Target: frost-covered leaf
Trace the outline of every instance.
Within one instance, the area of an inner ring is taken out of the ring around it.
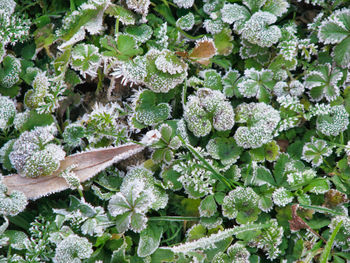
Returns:
[[[326,98],[328,101],[332,101],[336,99],[340,92],[340,87],[342,83],[343,72],[337,68],[333,68],[330,64],[328,64],[317,66],[317,70],[312,71],[306,75],[305,80],[305,84],[306,88],[310,89],[309,94],[313,101],[318,101],[322,99],[322,98]]]
[[[86,34],[85,30],[89,32],[92,35],[98,34],[102,31],[103,27],[103,16],[105,11],[111,3],[110,0],[103,0],[99,1],[89,0],[88,2],[84,3],[76,10],[72,12],[64,17],[62,26],[56,33],[64,42],[58,48],[62,50],[71,45],[75,44],[75,43],[84,39]]]
[[[262,47],[269,47],[278,42],[282,35],[280,30],[278,26],[270,25],[276,23],[277,17],[273,14],[266,12],[260,11],[254,14],[253,14],[251,18],[246,22],[242,31],[242,37],[251,43],[256,44]]]
[[[343,105],[339,105],[331,108],[329,113],[324,115],[319,115],[316,122],[316,128],[322,133],[328,136],[336,136],[347,129],[349,124],[349,113],[348,113]]]
[[[332,151],[331,147],[327,145],[326,141],[318,139],[314,137],[312,137],[311,142],[305,144],[303,148],[302,159],[306,161],[311,163],[313,167],[317,167],[321,165],[323,162],[323,158],[331,155]]]
[[[208,195],[208,196],[204,198],[201,202],[200,206],[199,207],[199,212],[201,217],[210,217],[214,215],[214,214],[217,210],[217,206],[213,195]]]
[[[336,44],[336,46],[334,47],[332,55],[339,66],[345,68],[349,67],[350,63],[350,25],[349,21],[350,13],[350,9],[344,9],[339,10],[335,11],[330,17],[322,22],[318,30],[318,37],[320,41],[326,44]]]
[[[252,68],[250,69],[246,69],[244,73],[244,77],[242,81],[238,85],[238,90],[244,97],[248,98],[255,97],[258,99],[266,100],[266,98],[269,98],[272,87],[274,83],[273,78],[273,74],[271,70],[263,70],[259,71]]]
[[[153,254],[158,247],[163,233],[163,231],[162,227],[160,227],[154,224],[149,224],[147,228],[140,233],[140,240],[138,245],[137,254],[140,257],[145,257],[150,255]]]
[[[97,77],[97,70],[100,65],[101,59],[100,60],[100,55],[98,52],[98,48],[95,46],[91,44],[77,44],[73,49],[71,54],[72,58],[72,60],[71,64],[73,69],[78,70],[85,79],[87,74],[93,78]]]
[[[238,224],[243,224],[249,222],[253,222],[257,220],[258,216],[261,212],[258,206],[259,196],[255,193],[253,189],[249,187],[244,188],[242,187],[237,187],[236,189],[231,191],[224,199],[222,207],[223,211],[223,215],[231,219],[236,219]]]

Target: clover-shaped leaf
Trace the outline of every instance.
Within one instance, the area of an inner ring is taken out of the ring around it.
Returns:
[[[209,154],[215,159],[216,159],[220,160],[223,165],[229,165],[235,163],[238,159],[243,149],[236,144],[234,138],[229,138],[217,137],[215,138],[210,140],[207,145],[206,148]]]
[[[310,90],[309,94],[312,100],[319,101],[325,97],[328,101],[332,101],[336,99],[339,94],[340,90],[339,89],[342,84],[343,80],[342,79],[343,75],[342,71],[336,68],[332,68],[332,67],[328,62],[327,64],[321,65],[317,67],[317,70],[311,71],[305,78],[305,86]]]
[[[151,207],[154,201],[155,201],[155,197],[151,191],[145,188],[145,183],[139,179],[124,185],[120,192],[115,194],[109,201],[108,209],[112,216],[116,217],[116,225],[119,232],[122,233],[130,228],[136,232],[142,231],[146,226],[147,218],[145,214]]]
[[[244,77],[242,81],[238,85],[239,92],[245,97],[248,98],[255,97],[263,101],[267,101],[270,96],[270,92],[273,87],[275,82],[273,80],[273,74],[271,70],[263,70],[259,71],[253,68],[249,69],[246,69],[244,73]]]
[[[332,152],[332,148],[328,146],[326,141],[312,137],[310,142],[305,144],[303,148],[302,156],[301,158],[306,161],[311,163],[313,167],[317,167],[321,165],[323,162],[324,157],[330,156]]]
[[[244,188],[242,187],[237,187],[236,189],[231,191],[224,199],[222,207],[223,211],[223,215],[231,219],[235,218],[238,224],[243,224],[249,222],[253,222],[257,220],[258,216],[261,212],[258,206],[259,196],[255,193],[253,189],[249,187]]]
[[[225,95],[225,96],[230,98],[234,96],[238,97],[242,96],[241,95],[238,90],[238,85],[242,79],[239,72],[236,70],[234,70],[230,69],[230,70],[226,72],[226,73],[222,78],[223,92]]]

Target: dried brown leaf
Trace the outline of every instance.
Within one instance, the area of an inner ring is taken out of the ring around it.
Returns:
[[[129,157],[143,150],[143,146],[135,144],[130,144],[121,146],[109,148],[95,149],[87,152],[79,153],[67,157],[61,162],[60,167],[53,175],[34,178],[27,178],[16,174],[4,177],[3,181],[8,188],[8,192],[10,193],[15,190],[22,191],[28,197],[26,198],[34,200],[43,196],[62,191],[69,188],[69,186],[63,177],[59,177],[59,174],[66,169],[70,167],[75,166],[73,170],[77,177],[83,182],[91,178],[101,171],[112,164]]]
[[[211,58],[215,55],[217,50],[215,46],[214,41],[211,39],[203,39],[197,42],[195,47],[192,51],[189,56],[189,58],[194,60],[199,63],[207,66],[210,62],[210,58]]]

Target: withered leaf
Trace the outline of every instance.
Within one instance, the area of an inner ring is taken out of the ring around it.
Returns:
[[[203,39],[197,42],[195,47],[189,55],[189,58],[194,60],[199,63],[207,66],[210,62],[209,58],[211,58],[215,55],[217,50],[215,46],[214,41],[210,39]]]
[[[51,175],[35,178],[29,178],[23,177],[17,174],[10,175],[3,178],[3,181],[8,188],[8,192],[10,193],[15,190],[22,191],[28,197],[26,198],[34,200],[43,196],[62,191],[69,188],[69,186],[64,178],[60,177],[59,174],[66,169],[70,167],[75,166],[73,170],[82,183],[83,182],[91,178],[101,171],[112,164],[127,158],[143,150],[143,146],[135,144],[128,144],[116,147],[96,149],[89,151],[75,154],[67,157],[61,161],[60,168]]]

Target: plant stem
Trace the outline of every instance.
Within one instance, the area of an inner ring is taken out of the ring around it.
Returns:
[[[149,217],[148,220],[151,221],[199,221],[200,219],[200,217],[196,217],[180,216],[159,216],[157,217]]]

